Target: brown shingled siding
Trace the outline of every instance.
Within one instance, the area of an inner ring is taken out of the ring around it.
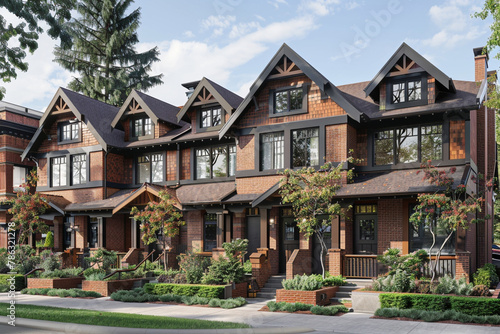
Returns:
[[[177,164],[176,160],[177,158],[177,151],[167,151],[166,153],[167,159],[166,157],[167,163],[167,168],[166,166],[167,174],[167,180],[169,181],[176,180],[176,176]]]
[[[47,158],[41,158],[43,159],[39,159],[37,172],[38,180],[37,186],[47,186],[48,184],[48,179],[47,175],[48,169]]]
[[[428,104],[434,104],[436,99],[436,91],[435,78],[429,75],[427,81],[428,99]]]
[[[107,164],[107,181],[111,182],[120,183],[124,183],[124,175],[125,171],[124,162],[124,156],[112,153],[109,153],[107,156],[106,166]]]
[[[295,121],[314,119],[324,117],[341,115],[346,114],[344,110],[329,98],[321,100],[321,93],[318,86],[305,76],[299,76],[297,77],[287,78],[280,80],[273,80],[265,82],[261,87],[256,96],[259,108],[256,112],[253,102],[250,104],[247,110],[243,115],[237,125],[238,128],[252,127],[273,124],[277,124]],[[303,84],[307,84],[311,84],[308,94],[308,113],[299,115],[269,118],[269,90]]]
[[[245,170],[253,170],[255,167],[255,135],[247,135],[245,136],[240,136],[238,145],[236,146],[237,150],[236,155],[237,162],[236,166],[238,171]]]
[[[191,151],[190,149],[183,149],[181,153],[182,166],[181,171],[181,178],[182,180],[191,179],[190,165]]]
[[[164,135],[170,131],[174,129],[174,127],[162,121],[158,121],[158,123],[159,124],[155,125],[155,138],[158,138]]]
[[[104,167],[104,153],[103,151],[99,151],[97,152],[91,152],[90,155],[90,163],[87,165],[90,166],[90,181],[101,181],[105,178],[103,177]]]
[[[450,160],[457,159],[465,159],[465,120],[458,120],[456,121],[450,121]]]

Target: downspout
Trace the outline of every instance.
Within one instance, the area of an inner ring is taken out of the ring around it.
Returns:
[[[103,199],[106,199],[107,197],[107,156],[109,152],[109,148],[108,147],[108,151],[106,151],[104,158],[104,186]]]

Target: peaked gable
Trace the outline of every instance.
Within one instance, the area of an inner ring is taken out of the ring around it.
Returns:
[[[234,114],[230,118],[228,122],[224,125],[219,133],[219,138],[223,137],[241,116],[244,111],[253,100],[255,95],[266,80],[270,78],[277,78],[299,74],[304,74],[318,86],[321,92],[325,94],[329,97],[343,109],[345,110],[349,117],[350,117],[359,123],[362,113],[353,106],[331,82],[286,44],[283,44],[250,88],[249,92]]]
[[[145,112],[152,120],[157,125],[159,120],[167,122],[174,126],[181,127],[185,124],[177,123],[176,114],[181,110],[177,107],[138,91],[134,89],[129,95],[123,105],[118,112],[111,123],[111,127],[115,128],[119,122],[129,114],[140,112]]]
[[[45,127],[53,123],[58,115],[69,113],[73,113],[76,119],[85,124],[89,130],[104,150],[108,150],[108,145],[115,146],[119,146],[123,139],[123,131],[112,132],[110,124],[112,120],[118,112],[118,108],[100,101],[98,101],[83,95],[64,88],[59,88],[49,105],[46,111],[40,120],[40,125],[21,157],[24,160],[31,150],[45,138],[42,134]]]
[[[417,52],[405,43],[402,44],[370,82],[364,90],[367,96],[370,96],[374,101],[378,101],[379,85],[383,79],[391,75],[406,74],[425,71],[430,75],[446,90],[453,93],[456,91],[452,79],[445,74]]]
[[[177,120],[189,121],[187,113],[192,106],[201,105],[206,103],[215,102],[219,103],[226,112],[230,115],[237,109],[243,99],[243,98],[216,83],[204,77],[203,77],[201,81],[197,84],[195,89],[186,103],[177,115]]]

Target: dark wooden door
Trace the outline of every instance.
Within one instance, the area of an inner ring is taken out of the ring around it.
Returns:
[[[247,235],[249,242],[246,256],[244,256],[248,259],[251,254],[257,252],[257,248],[261,247],[260,246],[260,217],[258,216],[249,216],[247,219],[247,227],[248,225]]]
[[[299,248],[299,231],[296,223],[293,217],[283,217],[280,228],[280,272],[286,272],[286,264],[288,260],[292,254],[294,250]]]
[[[377,215],[359,215],[355,217],[354,250],[355,254],[377,254]]]

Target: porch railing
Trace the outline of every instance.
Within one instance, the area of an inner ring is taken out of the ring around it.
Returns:
[[[376,255],[345,255],[344,268],[345,276],[349,278],[373,278],[378,276],[379,270],[379,265]]]
[[[442,277],[447,274],[455,277],[456,260],[455,256],[440,256],[439,262],[436,267],[436,277]],[[422,268],[422,272],[424,276],[431,277],[431,263],[428,264]],[[434,260],[436,259],[436,256],[432,256],[431,259]]]

